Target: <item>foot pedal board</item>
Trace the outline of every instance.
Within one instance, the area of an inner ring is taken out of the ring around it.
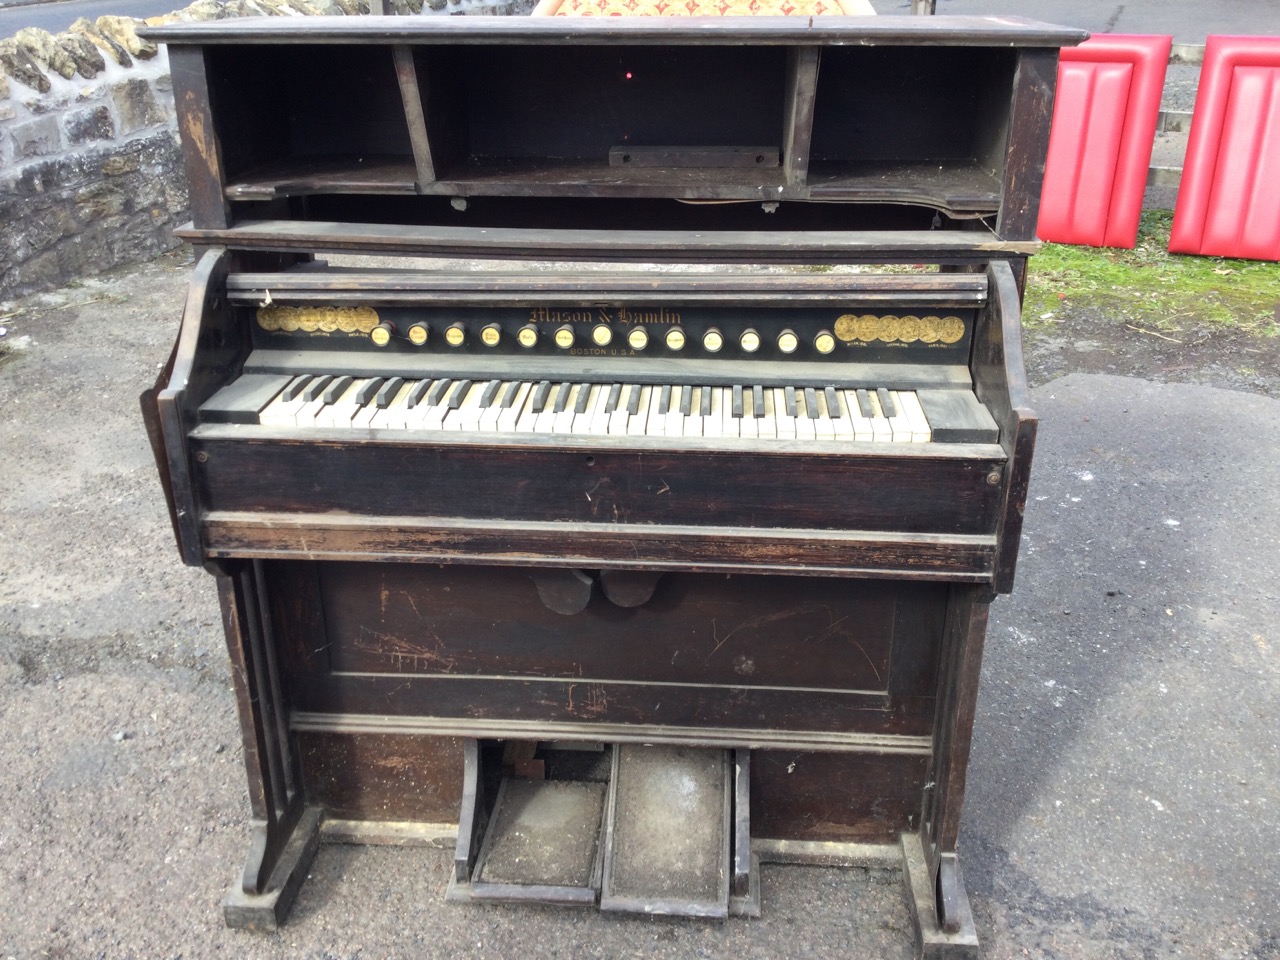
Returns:
[[[604,868],[600,907],[607,910],[719,918],[728,917],[729,865],[733,803],[730,758],[728,751],[662,746],[619,745],[615,748],[605,835]]]
[[[564,905],[598,904],[604,910],[712,918],[759,914],[758,868],[750,854],[748,752],[673,746],[597,745],[595,752],[539,746],[538,760],[510,767],[508,773],[545,770],[546,780],[507,775],[497,784],[497,762],[485,777],[478,744],[468,744],[467,779],[449,900],[528,901]],[[497,785],[492,804],[484,803],[485,781]]]

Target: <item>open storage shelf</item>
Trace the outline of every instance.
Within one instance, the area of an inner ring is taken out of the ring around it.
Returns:
[[[272,20],[162,27],[148,33],[170,44],[180,104],[184,85],[195,102],[208,102],[219,155],[209,158],[207,215],[197,207],[195,228],[226,228],[243,218],[262,219],[255,203],[288,200],[285,217],[314,216],[302,199],[327,196],[438,196],[465,211],[469,198],[502,198],[515,208],[523,198],[736,201],[912,207],[955,221],[988,217],[1004,240],[1033,239],[1025,212],[1036,200],[1019,192],[1020,158],[1038,156],[1038,144],[1019,145],[1017,117],[1046,108],[1059,45],[1080,39],[1075,32],[1008,18],[943,18],[945,29],[922,18],[835,18],[813,25],[771,18],[712,21],[550,24],[538,18],[362,18],[309,18],[305,30]],[[827,218],[841,229],[883,229],[883,210],[869,212],[867,225],[848,209]],[[1012,231],[997,223],[1010,202],[1022,212]],[[187,133],[198,122],[180,110]]]

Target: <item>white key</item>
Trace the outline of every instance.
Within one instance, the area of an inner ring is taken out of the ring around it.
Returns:
[[[824,403],[833,428],[834,439],[841,440],[853,440],[854,436],[853,424],[849,416],[848,404],[844,400],[843,391],[833,390],[829,393],[824,393]],[[834,406],[830,402],[833,396],[836,402]]]
[[[258,421],[260,425],[281,426],[296,426],[295,415],[307,403],[303,398],[301,388],[291,400],[287,401],[282,399],[288,387],[297,380],[310,380],[309,375],[296,378],[290,378],[280,392],[259,412]]]
[[[533,384],[529,382],[522,382],[517,389],[516,394],[511,404],[504,408],[500,407],[500,411],[496,423],[496,430],[503,432],[513,432],[517,430],[517,423],[533,389]],[[501,394],[505,397],[505,387]]]
[[[572,385],[568,394],[568,403],[564,404],[564,410],[556,414],[556,424],[553,429],[557,434],[571,434],[579,416],[577,409],[577,403],[582,396],[582,389],[591,394],[591,384],[583,384],[577,383]]]
[[[931,430],[917,395],[914,391],[899,391],[896,395],[897,400],[904,410],[912,431],[912,442],[931,442]]]
[[[745,387],[743,393],[742,416],[737,421],[738,435],[743,438],[756,438],[760,436],[760,428],[764,417],[757,417],[754,404],[753,393],[750,387]],[[767,390],[763,393],[766,399],[771,398],[771,391]],[[732,390],[728,398],[732,408]]]
[[[666,436],[666,415],[661,412],[661,399],[662,387],[658,385],[652,385],[649,392],[649,407],[645,435],[650,436]]]
[[[607,435],[609,431],[610,414],[606,412],[610,393],[613,388],[613,383],[599,384],[590,412],[586,433],[590,435]],[[619,396],[620,403],[623,394],[620,387]]]
[[[534,403],[542,382],[530,384],[531,388],[526,395],[522,410],[515,426],[516,432],[535,432],[538,420],[542,413],[534,411]],[[551,392],[553,388],[549,386],[546,396],[550,405]]]
[[[638,410],[636,414],[628,417],[626,428],[627,436],[642,436],[647,435],[648,420],[651,403],[656,406],[656,397],[658,389],[649,385],[643,385],[640,390]]]
[[[597,384],[588,384],[580,388],[573,404],[574,414],[571,429],[571,433],[579,435],[590,435],[596,406],[601,404],[607,399],[608,387]],[[588,394],[585,407],[581,413],[576,412],[581,405],[583,388]]]
[[[496,430],[498,420],[502,412],[501,401],[511,383],[510,381],[501,381],[498,386],[496,392],[493,396],[490,405],[483,410],[475,428],[479,432],[492,432]],[[488,387],[487,381],[484,388]]]
[[[887,417],[888,427],[893,433],[893,443],[911,443],[915,438],[915,432],[910,419],[906,414],[897,390],[889,390],[888,395],[893,404],[893,416]]]
[[[404,429],[407,399],[417,382],[412,380],[404,383],[397,392],[387,407],[376,412],[369,423],[370,427],[376,429],[383,428]]]
[[[683,387],[679,385],[671,385],[670,400],[663,430],[664,435],[670,437],[679,437],[683,436],[685,416],[681,411],[681,400]]]
[[[826,405],[826,397],[822,389],[814,389],[814,395],[816,399],[818,416],[812,422],[817,440],[835,440],[835,434],[834,421]],[[806,393],[806,408],[808,403],[808,397]]]
[[[874,437],[871,420],[862,414],[857,395],[857,391],[853,389],[848,389],[843,391],[844,398],[854,432],[854,439],[861,442],[872,441]]]
[[[353,381],[340,396],[317,415],[316,420],[316,426],[349,428],[352,420],[360,408],[355,398],[364,382],[363,378]]]
[[[732,416],[732,387],[723,387],[718,389],[718,397],[721,416],[721,436],[736,438],[740,436],[740,419]]]
[[[703,387],[710,395],[710,415],[701,418],[703,436],[710,437],[720,437],[724,436],[723,387]]]
[[[796,438],[812,440],[816,438],[816,421],[810,416],[811,412],[808,408],[803,388],[795,388],[797,415],[795,419]]]
[[[475,432],[479,420],[484,411],[480,404],[480,400],[487,382],[473,382],[457,408],[448,410],[441,424],[442,429],[450,431],[458,431]]]
[[[693,386],[691,390],[691,401],[690,414],[684,418],[684,437],[702,437],[704,429],[704,419],[701,414],[701,403],[703,392],[711,390],[708,386]]]
[[[449,413],[448,400],[461,381],[449,381],[447,387],[441,391],[435,383],[427,394],[412,411],[405,427],[410,430],[441,430],[444,417]]]
[[[357,411],[350,424],[352,428],[361,429],[369,427],[373,418],[379,411],[376,401],[377,393],[382,387],[382,382],[378,380],[378,387],[373,393],[369,395],[367,400]]]
[[[781,388],[773,388],[773,421],[776,428],[776,436],[780,439],[794,439],[796,435],[796,418],[787,415],[785,400],[785,391]]]
[[[879,399],[874,391],[868,389],[868,397],[874,414],[871,419],[873,440],[892,442],[893,438],[892,429],[880,406]]]
[[[613,412],[609,414],[608,431],[609,435],[627,435],[628,411],[628,403],[633,391],[640,391],[641,387],[635,384],[624,384],[620,394],[618,403]]]
[[[553,434],[557,415],[555,409],[563,390],[572,390],[572,384],[560,383],[553,383],[547,397],[547,402],[542,412],[538,414],[534,427],[534,432],[542,434]]]

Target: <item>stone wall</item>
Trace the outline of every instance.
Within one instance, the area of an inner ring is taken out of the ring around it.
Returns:
[[[142,22],[125,17],[102,17],[94,22],[82,19],[57,36],[32,28],[0,41],[0,299],[48,289],[78,277],[147,258],[177,245],[171,231],[190,217],[165,52],[135,33]],[[255,15],[367,15],[369,0],[199,0],[181,11],[145,21],[149,24]],[[534,0],[391,0],[393,14],[527,14]]]

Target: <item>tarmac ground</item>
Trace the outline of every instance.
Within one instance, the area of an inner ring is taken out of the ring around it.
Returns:
[[[765,865],[762,918],[720,924],[533,908],[458,906],[443,901],[449,855],[439,849],[324,845],[285,928],[262,937],[224,928],[219,905],[249,849],[244,773],[212,577],[179,564],[135,400],[168,356],[190,267],[181,254],[1,306],[0,411],[0,719],[4,801],[0,806],[0,958],[135,958],[700,957],[909,957],[913,937],[895,872]],[[1234,389],[1092,372],[1106,347],[1063,347],[1061,332],[1032,339],[1028,366],[1052,376],[1032,393],[1042,423],[1015,592],[993,605],[961,843],[962,861],[985,957],[1280,958],[1280,630],[1279,404],[1268,380],[1236,379]],[[1184,363],[1153,367],[1185,381],[1198,378]]]

